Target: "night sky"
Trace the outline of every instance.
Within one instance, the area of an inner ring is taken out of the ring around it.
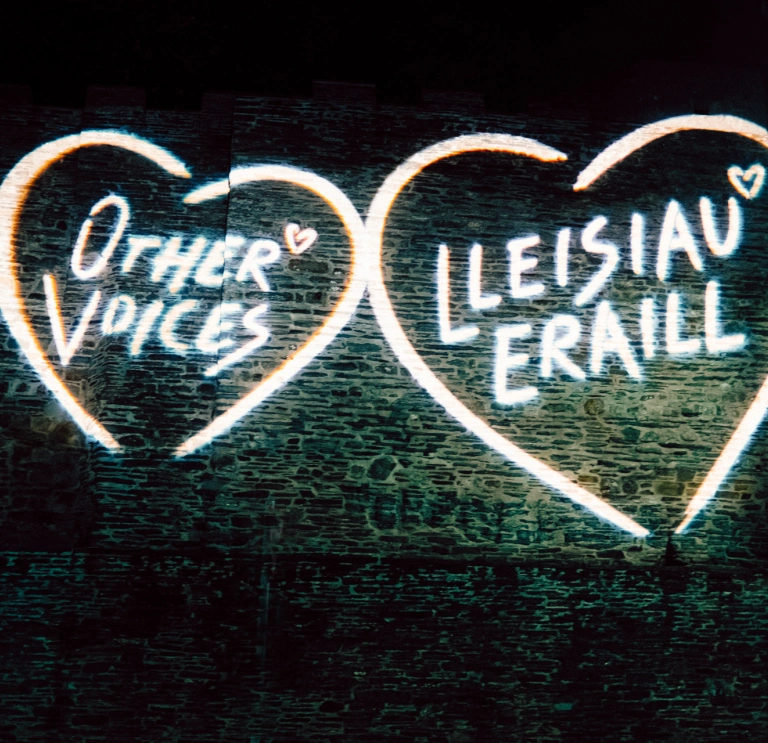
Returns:
[[[73,107],[84,105],[87,85],[121,85],[145,87],[149,108],[198,109],[203,91],[210,90],[256,94],[309,95],[312,80],[340,80],[375,84],[380,102],[417,103],[423,88],[480,91],[489,109],[518,113],[541,99],[577,94],[585,87],[618,85],[634,65],[650,60],[756,68],[768,73],[768,3],[755,0],[650,0],[640,3],[595,2],[589,3],[512,2],[493,4],[459,2],[352,4],[273,2],[102,0],[33,1],[6,5],[3,10],[3,43],[0,49],[0,83],[31,86],[35,103]]]

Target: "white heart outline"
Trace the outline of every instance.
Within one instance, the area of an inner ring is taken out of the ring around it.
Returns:
[[[686,115],[667,119],[644,126],[619,139],[599,154],[578,176],[574,190],[583,190],[627,156],[655,140],[675,132],[701,130],[736,134],[751,139],[768,148],[768,130],[747,120],[732,116]],[[697,491],[687,505],[683,521],[675,528],[675,533],[682,534],[698,513],[710,502],[748,444],[768,411],[768,375],[764,381],[742,419],[710,469]]]
[[[313,246],[317,239],[318,235],[317,231],[310,227],[300,228],[298,224],[291,222],[286,225],[284,232],[284,238],[289,251],[294,255],[300,255]],[[297,245],[296,239],[301,240]]]
[[[748,200],[752,200],[758,196],[764,183],[765,177],[765,167],[759,163],[755,163],[745,171],[739,166],[734,165],[728,168],[727,172],[728,178],[731,184],[737,191],[741,195]],[[749,189],[746,188],[746,182],[751,181],[754,176],[754,181]],[[750,177],[750,174],[755,174]]]
[[[437,143],[414,154],[392,172],[377,191],[369,208],[366,224],[370,256],[369,297],[379,324],[388,342],[398,358],[422,387],[453,417],[467,429],[512,462],[576,503],[636,537],[648,537],[650,532],[617,509],[512,443],[466,407],[437,377],[421,358],[408,339],[399,322],[389,299],[384,281],[382,260],[384,231],[390,210],[401,191],[423,169],[437,161],[468,152],[500,152],[528,156],[547,162],[562,161],[568,159],[563,153],[529,138],[502,134],[478,134],[460,136]]]
[[[14,239],[19,216],[29,188],[49,166],[66,155],[86,146],[109,145],[140,154],[176,176],[187,178],[192,177],[183,162],[163,148],[135,135],[109,130],[88,130],[45,143],[23,157],[8,173],[0,186],[0,310],[21,350],[44,383],[85,434],[116,453],[122,449],[119,443],[74,397],[61,380],[43,351],[27,318],[16,275],[14,257]],[[361,217],[344,193],[327,180],[310,172],[286,166],[265,165],[234,168],[228,178],[196,189],[185,197],[185,203],[196,203],[229,193],[231,187],[258,181],[287,181],[307,188],[322,197],[341,219],[351,240],[351,269],[344,291],[333,312],[302,348],[248,394],[177,448],[176,456],[184,456],[203,446],[225,431],[292,378],[330,343],[349,320],[363,295],[367,281],[367,264],[359,258],[368,254],[365,248],[367,236]]]
[[[334,310],[303,346],[250,392],[199,432],[188,439],[175,450],[176,457],[183,457],[195,451],[222,434],[266,399],[286,384],[323,351],[334,339],[351,318],[365,291],[369,269],[366,229],[358,212],[346,195],[331,182],[311,172],[288,166],[270,165],[234,167],[229,177],[195,189],[184,198],[185,203],[194,204],[226,195],[233,188],[245,184],[268,181],[287,182],[303,187],[317,194],[330,206],[343,223],[350,240],[350,271],[344,291]]]
[[[16,274],[14,240],[19,217],[29,189],[48,167],[66,155],[86,146],[107,145],[130,151],[143,156],[175,176],[186,178],[192,177],[183,162],[163,148],[137,136],[111,130],[86,130],[77,134],[65,136],[39,146],[16,163],[0,185],[0,310],[22,352],[45,385],[84,432],[110,450],[119,451],[121,447],[108,431],[82,407],[62,382],[45,355],[27,318]]]

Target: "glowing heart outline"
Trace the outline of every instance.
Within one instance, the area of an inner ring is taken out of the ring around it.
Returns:
[[[765,167],[756,162],[745,171],[740,167],[735,165],[728,168],[727,173],[729,181],[738,193],[748,200],[752,200],[758,196],[764,183],[765,177]],[[752,181],[752,185],[747,190],[746,183]]]
[[[86,435],[115,452],[122,450],[120,444],[74,397],[64,384],[47,358],[28,320],[15,269],[15,235],[21,210],[30,187],[53,163],[83,147],[105,145],[127,150],[143,156],[173,175],[189,179],[191,175],[183,162],[163,148],[137,136],[111,130],[86,130],[77,134],[65,136],[39,146],[16,163],[0,185],[0,311],[22,352],[45,385]],[[183,442],[174,453],[180,457],[193,452],[224,432],[289,381],[326,348],[350,319],[365,291],[367,276],[366,250],[367,234],[360,215],[344,193],[329,181],[311,172],[285,166],[263,165],[238,167],[232,170],[228,178],[197,188],[185,197],[185,203],[196,203],[228,194],[232,187],[260,181],[290,182],[312,191],[325,200],[341,220],[350,239],[350,272],[343,292],[333,311],[322,325],[298,351],[247,394],[198,433]]]
[[[574,186],[575,191],[584,190],[620,161],[651,142],[668,135],[682,131],[710,131],[734,134],[748,138],[768,148],[768,130],[747,120],[732,116],[686,115],[667,119],[639,128],[613,143],[599,154],[579,175]],[[768,410],[768,374],[749,407],[687,506],[683,519],[674,532],[681,535],[696,516],[713,498],[762,422]]]
[[[289,251],[294,255],[300,255],[311,247],[317,239],[318,235],[317,231],[310,227],[302,229],[295,223],[288,223],[285,228],[284,233],[284,238]]]
[[[365,226],[346,196],[328,181],[307,171],[279,166],[256,166],[234,169],[229,178],[194,190],[184,200],[191,204],[196,194],[200,201],[229,193],[230,187],[259,180],[289,181],[311,189],[327,201],[344,223],[351,240],[352,269],[341,302],[307,344],[254,390],[177,449],[177,456],[188,454],[220,435],[288,381],[321,352],[347,323],[365,290],[367,273],[370,298],[382,331],[398,357],[415,378],[455,418],[497,451],[570,499],[637,537],[649,536],[648,530],[507,440],[470,411],[435,377],[406,338],[387,296],[381,260],[383,233],[388,213],[403,187],[427,166],[442,159],[467,152],[487,151],[526,155],[548,162],[567,159],[564,154],[531,139],[498,134],[462,136],[433,145],[415,154],[389,175],[372,200]],[[84,146],[111,145],[143,155],[177,177],[191,177],[182,161],[162,148],[135,136],[107,130],[91,130],[43,144],[17,163],[0,185],[0,309],[21,349],[43,381],[86,434],[113,450],[121,449],[112,436],[77,402],[52,368],[27,322],[13,263],[15,230],[24,199],[32,183],[56,160]],[[658,138],[680,131],[701,130],[731,133],[747,137],[768,148],[768,130],[739,117],[690,115],[668,119],[637,129],[608,146],[581,172],[573,189],[583,190],[625,157]],[[768,412],[768,375],[745,414],[687,507],[686,514],[675,533],[683,533],[694,517],[711,501]],[[326,190],[342,205],[340,209],[326,196]],[[369,260],[358,260],[361,253]]]
[[[383,275],[383,240],[387,217],[400,192],[417,175],[428,166],[450,157],[471,152],[497,152],[527,156],[546,162],[565,161],[566,155],[533,139],[503,134],[477,134],[460,136],[437,143],[414,154],[392,172],[378,189],[370,205],[366,223],[370,256],[369,297],[380,327],[392,349],[420,386],[454,418],[493,449],[553,489],[636,537],[647,537],[651,532],[600,498],[534,457],[502,435],[468,408],[440,381],[411,344],[400,324],[388,296]]]

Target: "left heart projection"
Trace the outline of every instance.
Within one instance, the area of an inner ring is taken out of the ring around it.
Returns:
[[[238,174],[197,188],[184,175],[182,162],[135,137],[128,149],[117,134],[101,133],[108,141],[74,146],[46,164],[17,200],[21,205],[7,220],[11,236],[2,311],[25,353],[47,385],[85,431],[111,449],[148,445],[181,455],[194,451],[225,431],[287,383],[322,351],[350,317],[366,283],[355,271],[355,252],[364,238],[362,223],[344,195],[317,175],[289,168],[239,169]],[[11,184],[8,176],[3,203],[13,213]],[[159,151],[177,171],[147,156]]]

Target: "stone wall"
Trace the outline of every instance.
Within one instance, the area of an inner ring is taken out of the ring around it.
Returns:
[[[189,166],[190,180],[175,178],[132,154],[105,148],[84,148],[54,164],[31,191],[20,217],[17,272],[25,306],[41,345],[59,371],[41,277],[56,275],[63,317],[76,318],[97,286],[106,298],[127,292],[141,307],[193,298],[207,311],[217,302],[269,303],[270,342],[244,363],[207,378],[202,354],[174,355],[152,334],[141,353],[130,356],[130,335],[103,336],[96,321],[62,377],[74,396],[124,447],[118,454],[85,437],[21,354],[5,324],[0,332],[1,445],[3,734],[10,740],[223,740],[723,740],[764,731],[766,690],[759,668],[764,653],[765,434],[759,430],[716,498],[684,535],[673,535],[689,501],[757,392],[767,368],[763,200],[742,198],[726,181],[727,166],[764,162],[761,145],[729,135],[686,132],[651,146],[581,195],[571,189],[577,175],[599,152],[638,123],[603,123],[578,114],[560,118],[490,115],[470,99],[429,97],[422,108],[378,106],[370,88],[318,85],[311,100],[205,96],[201,112],[146,111],[135,92],[93,91],[84,111],[9,105],[0,111],[2,173],[43,142],[80,131],[117,128],[163,146]],[[193,208],[181,201],[193,188],[224,178],[232,168],[259,162],[311,170],[341,188],[362,216],[385,177],[411,154],[448,137],[481,131],[530,137],[567,154],[567,161],[549,164],[510,155],[475,153],[434,165],[405,188],[387,224],[384,274],[402,328],[443,383],[473,411],[527,451],[652,530],[650,538],[635,539],[539,482],[464,429],[416,383],[387,344],[367,296],[330,346],[289,383],[208,446],[177,459],[175,447],[230,408],[308,340],[327,317],[351,274],[349,241],[332,210],[312,193],[284,184],[248,185]],[[77,281],[68,268],[72,247],[91,206],[108,192],[122,195],[132,206],[127,234],[223,240],[227,234],[277,241],[283,257],[267,270],[271,294],[231,278],[216,289],[189,284],[173,295],[141,257],[128,275],[117,271],[127,246],[97,282]],[[638,382],[615,354],[584,382],[538,371],[542,328],[558,312],[576,316],[583,330],[571,358],[587,371],[597,303],[604,297],[617,311],[644,373]],[[685,333],[704,338],[704,284],[719,279],[723,332],[747,334],[743,351],[672,358],[664,352],[664,302],[674,288],[687,306]],[[532,324],[531,363],[509,383],[539,387],[537,400],[511,409],[493,401],[494,328],[519,321]],[[656,281],[655,248],[669,199],[680,201],[704,259],[704,273],[677,251],[670,285]],[[579,246],[579,233],[598,214],[609,218],[602,237],[619,245],[622,264],[602,295],[574,309],[573,297],[601,265]],[[540,234],[537,274],[547,292],[537,300],[508,300],[508,239]],[[435,268],[439,243],[451,248],[452,323],[477,323],[478,341],[447,347],[437,336]],[[726,199],[737,198],[744,218],[741,245],[731,259],[708,252],[697,213],[700,196],[712,198],[723,234]],[[505,294],[497,312],[474,313],[461,301],[472,243],[484,245],[484,289]],[[629,223],[633,210],[647,216],[647,271],[639,278],[628,269]],[[656,358],[643,359],[639,329],[639,300],[654,297],[659,317]],[[569,285],[555,283],[555,236],[565,226],[573,229]],[[287,255],[283,232],[288,222],[318,230],[318,243],[301,255]],[[176,333],[191,342],[206,315],[188,315]]]

